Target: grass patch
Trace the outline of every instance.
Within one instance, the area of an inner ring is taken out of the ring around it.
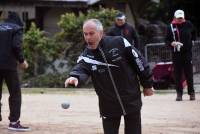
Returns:
[[[169,90],[155,90],[155,94],[164,95],[174,93],[176,93],[176,91],[172,89],[167,89]]]
[[[77,94],[81,92],[83,93],[83,92],[87,93],[92,92],[95,90],[92,88],[22,88],[21,90],[23,94]],[[8,92],[7,88],[3,90],[3,93],[8,93]]]

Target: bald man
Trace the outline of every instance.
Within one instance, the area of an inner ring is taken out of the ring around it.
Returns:
[[[125,126],[125,134],[141,134],[141,114],[140,114],[142,103],[141,99],[140,84],[144,87],[143,94],[144,92],[144,96],[149,96],[153,95],[152,79],[149,67],[142,56],[138,52],[138,51],[131,47],[131,44],[124,38],[120,36],[103,36],[103,27],[100,21],[96,19],[91,19],[84,22],[83,27],[83,33],[85,41],[86,47],[85,49],[79,57],[75,66],[70,73],[70,77],[65,81],[65,86],[72,85],[77,86],[81,85],[91,76],[93,84],[99,100],[99,106],[100,114],[102,118],[104,133],[107,134],[118,134],[120,124],[121,116],[124,116]]]

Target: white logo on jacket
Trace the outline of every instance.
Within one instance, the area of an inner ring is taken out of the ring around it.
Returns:
[[[120,50],[118,48],[114,48],[110,50],[109,49],[109,53],[111,53],[112,57],[115,57],[119,55],[118,51]]]
[[[100,61],[94,60],[96,59],[91,59],[88,57],[80,56],[77,61],[78,64],[81,60],[82,60],[87,63],[90,64],[98,65],[107,66],[115,67],[119,67],[119,66],[112,64],[108,64]]]
[[[90,69],[94,71],[97,70],[97,66],[96,65],[92,65],[92,69]]]

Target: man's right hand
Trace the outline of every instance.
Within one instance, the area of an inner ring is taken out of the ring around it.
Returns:
[[[174,40],[171,44],[172,47],[176,47],[177,46],[177,42],[175,41]]]
[[[68,77],[70,78],[66,79],[65,83],[65,87],[67,87],[69,85],[74,85],[76,88],[78,84],[78,79],[74,77]]]
[[[28,64],[26,60],[24,60],[24,62],[19,64],[20,68],[23,69],[27,69],[29,65]]]

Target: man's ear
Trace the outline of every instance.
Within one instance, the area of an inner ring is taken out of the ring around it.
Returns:
[[[100,35],[101,39],[104,34],[104,32],[102,31],[100,31]]]

